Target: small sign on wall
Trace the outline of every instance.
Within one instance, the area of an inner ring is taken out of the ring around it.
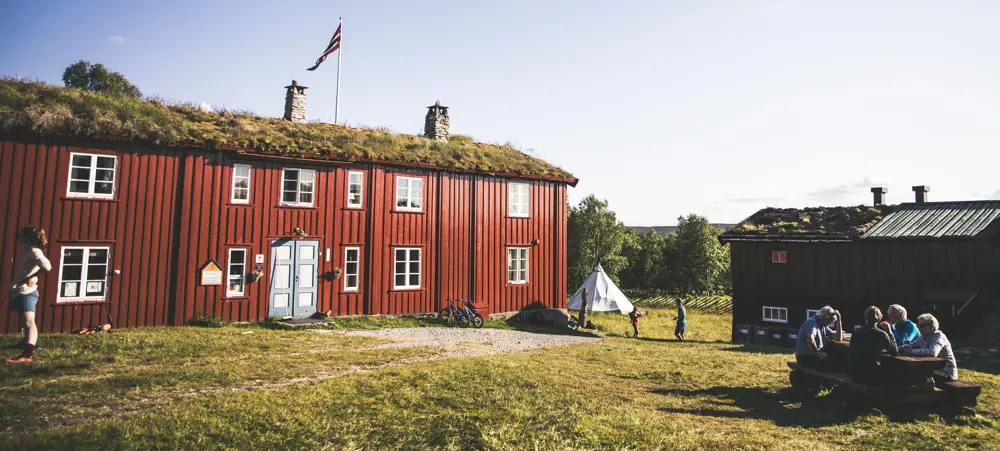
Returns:
[[[264,255],[262,254],[256,254],[255,257],[255,264],[263,264],[264,262]]]
[[[200,286],[218,286],[223,285],[223,272],[221,267],[213,258],[200,268],[201,277],[200,278]]]

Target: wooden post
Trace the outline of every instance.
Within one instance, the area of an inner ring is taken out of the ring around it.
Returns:
[[[588,296],[587,288],[583,288],[582,292],[581,307],[579,318],[580,322],[579,324],[579,328],[582,329],[586,327],[586,323]]]

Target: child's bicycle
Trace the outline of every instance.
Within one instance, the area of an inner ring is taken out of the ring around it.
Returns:
[[[466,300],[462,300],[463,305],[462,307],[472,326],[476,328],[482,328],[484,324],[484,320],[482,316],[478,312],[478,311],[473,304],[472,301]]]

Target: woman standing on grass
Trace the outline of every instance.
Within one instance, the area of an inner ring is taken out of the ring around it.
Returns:
[[[38,337],[38,329],[35,322],[36,306],[39,298],[38,287],[38,275],[51,270],[51,264],[41,250],[48,244],[44,229],[32,226],[25,226],[20,229],[17,235],[17,242],[25,248],[19,267],[11,285],[11,293],[10,297],[11,309],[18,311],[25,329],[25,339],[11,347],[24,349],[19,356],[5,361],[5,364],[28,363],[33,361],[34,352]]]

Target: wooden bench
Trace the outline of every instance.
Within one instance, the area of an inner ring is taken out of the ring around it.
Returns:
[[[835,372],[825,372],[809,368],[803,368],[790,361],[788,365],[792,370],[789,376],[791,385],[809,396],[814,396],[820,389],[838,387],[844,400],[850,408],[864,410],[872,406],[891,408],[901,405],[923,405],[941,407],[973,407],[981,390],[979,385],[963,381],[955,381],[939,384],[937,391],[932,380],[917,385],[867,385],[855,383],[848,374]]]
[[[971,407],[976,406],[978,397],[981,392],[981,386],[977,384],[965,381],[956,380],[939,383],[936,386],[941,389],[952,403],[958,405]]]

